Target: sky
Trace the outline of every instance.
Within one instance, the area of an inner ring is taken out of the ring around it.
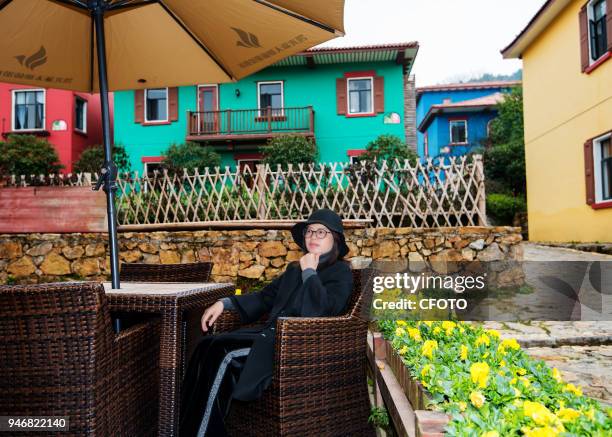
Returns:
[[[545,0],[345,0],[345,36],[321,45],[331,47],[400,42],[419,41],[420,48],[412,72],[416,77],[417,86],[455,82],[479,76],[484,73],[511,74],[521,67],[521,60],[504,60],[500,53],[526,25],[541,6]]]

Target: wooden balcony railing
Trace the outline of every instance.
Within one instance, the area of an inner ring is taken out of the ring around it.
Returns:
[[[307,107],[250,109],[233,109],[199,112],[188,111],[187,135],[188,139],[208,139],[243,136],[268,136],[285,133],[302,133],[308,135],[314,135],[314,111],[312,106]]]

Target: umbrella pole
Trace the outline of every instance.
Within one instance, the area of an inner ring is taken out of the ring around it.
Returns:
[[[117,188],[116,184],[117,168],[112,159],[111,141],[110,134],[110,123],[106,61],[104,27],[104,11],[106,4],[103,0],[94,2],[93,16],[96,35],[96,43],[98,60],[99,80],[100,97],[102,113],[103,137],[105,160],[98,183],[96,187],[98,189],[103,182],[107,200],[107,213],[111,269],[112,289],[120,289],[119,275],[118,252],[116,217],[116,213],[114,199]]]

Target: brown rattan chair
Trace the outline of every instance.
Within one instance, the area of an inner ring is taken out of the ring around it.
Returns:
[[[194,262],[196,263],[176,264],[156,264],[134,263],[122,263],[120,269],[120,281],[137,282],[209,282],[212,268],[212,263],[208,262]]]
[[[226,422],[229,434],[233,436],[375,436],[374,428],[367,422],[370,411],[366,371],[366,355],[368,320],[367,311],[372,297],[361,283],[371,277],[371,270],[354,270],[354,290],[346,312],[343,316],[311,318],[281,317],[277,320],[275,369],[271,384],[260,399],[252,402],[233,401],[229,415]],[[213,332],[230,331],[241,326],[239,314],[235,311],[224,311],[214,325]]]
[[[35,285],[0,286],[0,415],[43,416],[68,416],[69,430],[53,434],[81,436],[151,436],[157,433],[159,391],[159,320],[150,320],[116,334],[112,330],[110,312],[102,283],[93,282],[55,283]]]

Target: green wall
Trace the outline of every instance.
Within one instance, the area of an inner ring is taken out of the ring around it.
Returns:
[[[257,109],[257,81],[284,80],[284,107],[314,106],[315,114],[315,137],[321,162],[348,161],[347,149],[364,149],[367,143],[382,134],[395,134],[404,140],[404,100],[402,67],[392,62],[379,63],[364,63],[320,65],[313,69],[302,67],[270,67],[235,83],[221,84],[219,88],[219,109]],[[171,143],[184,143],[186,134],[186,111],[196,111],[196,86],[179,87],[179,120],[170,124],[154,126],[143,126],[134,122],[134,91],[115,92],[114,134],[115,142],[123,144],[131,159],[132,168],[139,171],[143,169],[141,158],[145,156],[159,156]],[[336,79],[348,72],[371,71],[384,78],[385,113],[394,112],[400,114],[401,124],[383,124],[383,113],[370,117],[347,118],[336,114]],[[222,152],[222,165],[234,166],[233,152]],[[240,96],[236,97],[235,89],[240,89]]]

